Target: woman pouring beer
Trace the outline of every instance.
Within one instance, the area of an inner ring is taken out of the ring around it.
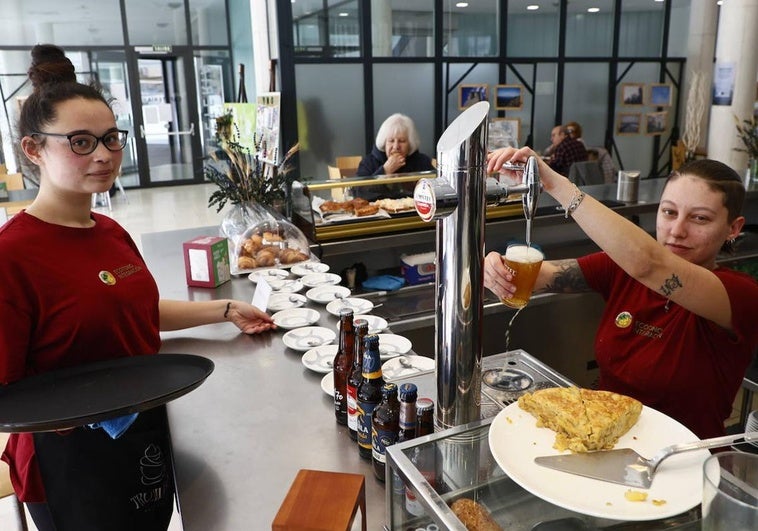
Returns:
[[[554,171],[537,157],[543,189],[563,206],[565,210],[602,251],[579,258],[543,262],[534,289],[535,293],[573,293],[595,291],[603,296],[606,302],[595,340],[595,355],[600,371],[599,388],[631,396],[679,421],[701,438],[721,436],[741,382],[758,344],[758,329],[753,321],[758,307],[758,282],[750,276],[718,265],[715,260],[720,251],[730,251],[746,220],[740,213],[746,192],[739,175],[725,164],[709,159],[687,163],[668,177],[659,202],[655,238],[579,189],[565,177]],[[485,257],[484,284],[502,299],[509,299],[515,291],[514,278],[496,251]],[[510,173],[502,168],[505,162],[523,162],[536,154],[529,149],[506,148],[493,152],[488,159],[488,172]]]

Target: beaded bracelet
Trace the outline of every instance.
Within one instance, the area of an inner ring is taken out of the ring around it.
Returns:
[[[231,302],[227,302],[226,308],[224,313],[223,316],[226,320],[228,318],[228,314],[230,310],[232,304]]]
[[[575,188],[573,197],[572,198],[565,210],[565,219],[569,218],[579,206],[582,202],[586,194],[577,188]]]

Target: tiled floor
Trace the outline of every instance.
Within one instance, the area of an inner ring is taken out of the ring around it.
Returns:
[[[207,208],[208,197],[214,189],[213,184],[127,190],[125,196],[120,193],[116,194],[111,201],[112,211],[105,207],[96,207],[96,211],[109,215],[125,227],[137,244],[141,246],[140,236],[144,233],[155,232],[220,224],[225,210],[218,214],[214,208]],[[0,499],[0,530],[11,531],[21,529],[15,516],[14,500],[10,498]],[[742,393],[739,393],[731,416],[726,425],[735,424],[738,420]],[[758,397],[754,397],[752,410],[758,408]],[[180,530],[181,526],[173,523],[171,530]],[[36,531],[32,524],[29,529]]]

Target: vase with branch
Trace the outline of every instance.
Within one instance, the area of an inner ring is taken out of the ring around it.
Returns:
[[[237,261],[252,262],[254,258],[250,253],[249,245],[268,245],[270,251],[279,250],[268,259],[273,265],[281,252],[296,250],[304,257],[308,257],[308,243],[304,235],[281,214],[286,206],[287,194],[292,182],[293,157],[298,150],[297,144],[288,150],[281,162],[272,164],[263,161],[259,155],[262,145],[258,138],[254,136],[252,148],[240,144],[239,133],[235,130],[234,134],[219,142],[218,149],[210,153],[204,164],[204,176],[217,187],[209,196],[208,207],[215,207],[218,213],[228,204],[233,205],[221,220],[220,234],[229,240],[230,251],[238,260],[232,259],[232,272],[236,273],[250,266],[238,266]],[[276,152],[272,158],[276,161]]]

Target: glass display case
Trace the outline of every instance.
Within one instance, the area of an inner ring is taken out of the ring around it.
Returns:
[[[466,530],[465,526],[456,516],[450,506],[456,500],[467,497],[486,509],[502,529],[543,531],[554,530],[700,530],[700,509],[696,507],[676,516],[657,520],[626,522],[584,515],[559,507],[528,492],[507,476],[497,463],[490,450],[488,439],[490,427],[494,419],[490,418],[391,446],[387,450],[386,529],[405,531]]]
[[[307,182],[295,181],[292,186],[292,221],[314,242],[324,242],[363,236],[386,234],[422,229],[432,230],[435,224],[422,221],[417,214],[412,199],[415,183],[421,178],[436,178],[436,172],[421,172],[409,174],[386,175],[377,177],[348,177]],[[499,203],[487,206],[487,220],[516,216],[523,217],[520,195]],[[355,199],[371,206],[362,211],[355,203]]]

